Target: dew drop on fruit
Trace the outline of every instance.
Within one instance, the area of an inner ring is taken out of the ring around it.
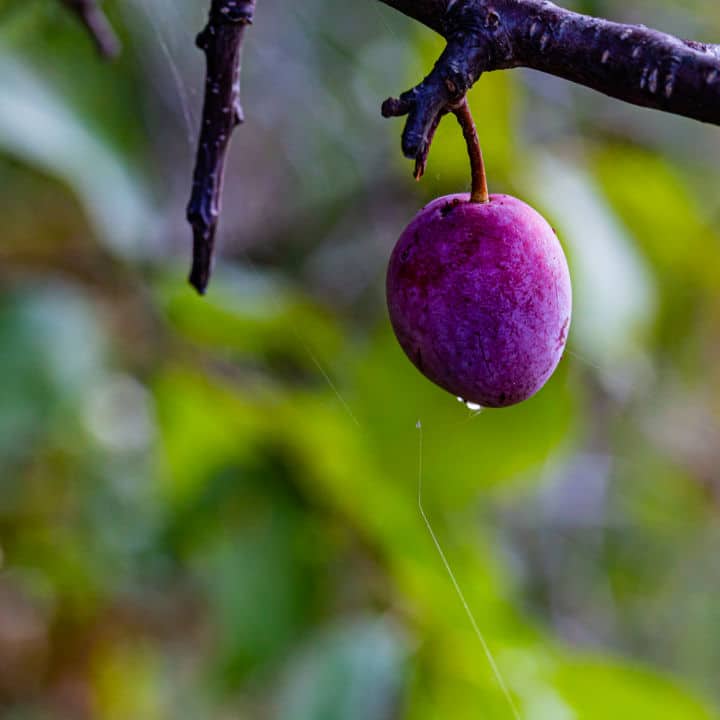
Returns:
[[[460,403],[462,403],[470,410],[476,412],[481,411],[484,407],[480,404],[468,401],[465,401],[462,397],[458,396],[457,399]]]

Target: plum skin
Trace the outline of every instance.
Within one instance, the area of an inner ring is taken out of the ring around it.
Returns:
[[[404,230],[392,252],[387,275],[387,297],[390,320],[399,343],[416,368],[437,385],[468,402],[487,407],[506,407],[520,402],[534,395],[549,379],[563,355],[571,318],[571,284],[566,258],[554,230],[537,211],[515,197],[499,194],[491,195],[488,203],[471,203],[467,194],[441,196],[424,207]]]

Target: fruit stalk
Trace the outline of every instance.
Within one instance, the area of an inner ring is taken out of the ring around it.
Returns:
[[[470,201],[476,203],[485,203],[490,202],[485,166],[475,123],[466,96],[453,111],[462,129],[466,143],[471,167],[471,175],[472,179]]]

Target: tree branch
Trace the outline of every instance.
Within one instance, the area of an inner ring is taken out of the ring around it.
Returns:
[[[408,115],[402,141],[403,153],[424,167],[433,132],[441,116],[454,106],[484,72],[523,66],[546,72],[634,104],[720,125],[720,46],[681,40],[670,35],[641,26],[624,25],[571,12],[543,0],[379,0],[443,34],[448,44],[431,72],[419,85],[395,99],[386,100],[382,109],[384,117]]]
[[[624,101],[720,125],[720,46],[687,41],[641,26],[625,25],[574,13],[544,0],[379,0],[386,5],[428,26],[446,38],[447,46],[427,77],[416,87],[383,103],[382,112],[385,117],[408,115],[402,139],[403,154],[415,160],[415,177],[422,176],[434,132],[443,116],[459,108],[465,96],[483,72],[524,66],[537,69],[594,89]],[[209,22],[197,41],[208,62],[202,126],[187,217],[194,231],[193,264],[189,280],[202,295],[209,283],[227,151],[232,132],[242,118],[239,96],[240,59],[246,25],[252,22],[256,0],[211,0]],[[92,0],[62,0],[71,7],[94,6]]]
[[[442,35],[445,35],[444,26],[449,6],[453,4],[453,0],[380,0],[381,2],[418,21],[426,25]]]
[[[115,58],[121,50],[121,44],[112,27],[95,0],[60,0],[63,4],[75,14],[85,26],[94,41],[99,53],[106,58]]]
[[[205,293],[210,278],[227,152],[233,129],[244,120],[240,99],[240,62],[245,29],[253,20],[256,0],[212,0],[207,27],[197,36],[197,46],[206,53],[207,68],[203,114],[191,196],[187,209],[187,217],[193,229],[193,262],[189,280],[201,295]]]

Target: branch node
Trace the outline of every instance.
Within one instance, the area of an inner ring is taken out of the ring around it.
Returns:
[[[417,180],[424,174],[433,137],[442,117],[461,105],[467,92],[484,69],[482,62],[484,44],[480,33],[454,31],[452,38],[430,73],[420,84],[396,98],[389,98],[382,104],[381,111],[383,117],[408,116],[402,135],[402,151],[405,156],[415,161],[414,176]]]
[[[415,162],[414,177],[422,177],[433,135],[443,114],[458,109],[467,92],[484,72],[517,67],[527,67],[561,77],[627,102],[720,125],[720,46],[685,40],[639,25],[626,25],[575,13],[543,0],[399,0],[380,0],[439,32],[447,41],[447,46],[430,73],[421,83],[398,98],[389,98],[382,104],[382,116],[387,117],[407,116],[402,136],[402,152]]]

